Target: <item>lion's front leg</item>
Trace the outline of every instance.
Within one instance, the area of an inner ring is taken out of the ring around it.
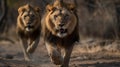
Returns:
[[[27,49],[27,52],[31,54],[34,52],[38,45],[40,38],[38,36],[35,40],[31,39],[30,38],[30,42]]]
[[[69,47],[65,48],[64,49],[64,57],[63,55],[64,59],[63,64],[62,63],[61,67],[69,67],[69,63],[71,54],[73,49],[73,46],[70,47],[68,48]]]
[[[63,63],[63,59],[60,52],[58,48],[55,44],[53,44],[46,42],[46,47],[48,51],[48,53],[50,57],[52,62],[57,65],[61,65]]]
[[[24,57],[26,61],[30,61],[31,58],[30,57],[29,53],[27,52],[28,44],[26,39],[22,38],[20,40],[20,44],[22,48],[24,55]]]

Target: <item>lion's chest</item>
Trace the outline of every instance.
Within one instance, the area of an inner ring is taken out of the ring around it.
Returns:
[[[46,42],[52,43],[56,45],[64,47],[68,47],[74,45],[75,42],[78,41],[79,41],[79,36],[73,33],[73,34],[70,35],[63,38],[58,37],[51,34],[48,36],[47,35],[45,41],[46,39]]]
[[[18,33],[18,35],[22,38],[28,38],[33,39],[37,38],[40,34],[40,29],[36,29],[36,30],[29,32],[23,30],[19,30]]]

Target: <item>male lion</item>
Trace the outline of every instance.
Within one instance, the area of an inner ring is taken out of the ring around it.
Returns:
[[[35,50],[39,42],[40,33],[41,27],[41,19],[39,14],[39,10],[40,11],[38,7],[34,7],[28,4],[27,4],[23,6],[22,6],[18,9],[18,13],[19,13],[17,20],[17,33],[20,39],[21,43],[23,49],[24,57],[26,61],[30,61],[32,59],[31,56],[31,55]]]
[[[63,1],[57,0],[52,4],[50,4],[46,7],[47,9],[47,10],[45,14],[42,19],[42,31],[46,47],[48,51],[49,57],[50,55],[51,60],[53,63],[62,67],[69,67],[69,62],[71,53],[75,42],[78,41],[79,41],[78,25],[78,22],[77,17],[74,10],[75,9],[75,5],[73,4],[69,4],[61,2]],[[63,53],[60,51],[63,50]]]

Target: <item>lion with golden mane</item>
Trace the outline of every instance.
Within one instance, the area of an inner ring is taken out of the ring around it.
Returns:
[[[51,60],[53,63],[62,67],[69,67],[69,62],[73,47],[75,43],[75,42],[79,41],[78,25],[78,21],[77,17],[75,13],[75,4],[68,3],[64,3],[64,2],[60,0],[56,0],[53,4],[49,4],[47,5],[45,15],[43,16],[41,24],[42,28],[42,32],[46,47],[48,51],[49,57],[50,55]]]
[[[20,7],[18,10],[19,16],[18,14],[17,21],[17,33],[20,39],[21,43],[23,49],[24,57],[26,61],[30,61],[32,59],[31,55],[35,50],[39,42],[39,39],[41,27],[41,20],[39,11],[40,11],[38,7],[34,7],[29,4],[27,4],[25,5]]]

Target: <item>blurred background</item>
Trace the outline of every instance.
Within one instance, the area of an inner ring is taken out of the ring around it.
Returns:
[[[75,58],[74,57],[78,57],[79,60],[81,58],[87,59],[90,58],[100,58],[104,56],[106,56],[103,58],[109,58],[113,59],[113,57],[115,57],[120,58],[120,0],[63,0],[64,2],[71,3],[75,3],[77,7],[76,8],[79,21],[80,43],[79,41],[78,45],[75,48],[73,53],[73,59],[77,59]],[[11,51],[15,52],[15,50],[19,47],[19,46],[15,44],[19,44],[18,42],[18,38],[15,31],[16,29],[16,21],[18,14],[17,9],[21,6],[27,4],[25,3],[29,3],[35,6],[38,6],[41,10],[41,16],[43,15],[45,8],[46,5],[54,1],[55,0],[0,0],[0,47],[1,45],[0,50],[1,55],[0,56],[8,56],[10,55],[5,55]],[[21,53],[17,53],[16,55],[14,52],[15,56],[21,57]],[[11,49],[7,49],[9,46],[10,48]],[[42,49],[38,50],[41,52]],[[6,48],[5,45],[5,44],[7,44]],[[5,52],[6,52],[6,54],[2,53]],[[13,47],[10,47],[11,45]],[[12,49],[15,48],[17,48],[16,49]],[[79,56],[81,57],[79,58],[78,56]],[[43,51],[44,53],[44,48]],[[96,65],[95,67],[97,67]],[[109,65],[108,67],[110,67]],[[15,45],[17,46],[14,46]],[[38,55],[39,57],[39,54]],[[120,65],[118,66],[119,67]]]
[[[77,10],[77,12],[79,20],[79,28],[81,29],[79,29],[81,37],[81,38],[85,37],[83,38],[90,37],[95,38],[112,39],[119,39],[120,35],[119,33],[120,31],[120,0],[76,0]],[[16,21],[18,14],[17,9],[21,6],[27,3],[29,3],[36,6],[40,7],[41,11],[42,10],[40,14],[42,15],[44,11],[45,7],[48,3],[50,3],[55,0],[0,0],[0,32],[1,36],[0,37],[2,37],[4,33],[5,36],[10,34],[14,34],[16,33],[11,31],[15,31],[16,23],[18,21]],[[66,2],[74,2],[74,0],[63,0]]]

